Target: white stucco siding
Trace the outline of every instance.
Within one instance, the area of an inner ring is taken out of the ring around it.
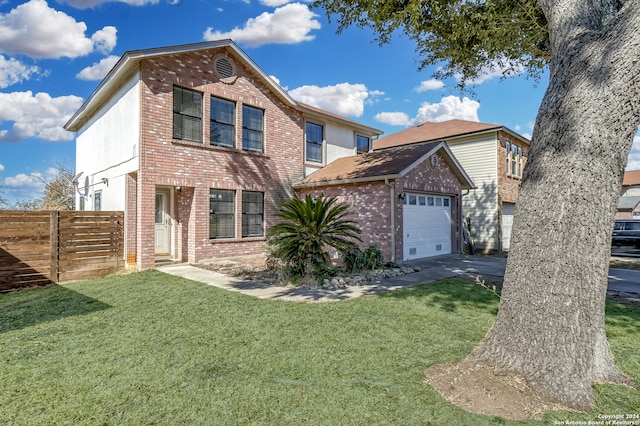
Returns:
[[[326,153],[326,164],[329,164],[339,158],[350,156],[355,154],[355,133],[353,128],[337,125],[338,124],[329,123],[326,127],[326,144],[327,148]]]
[[[632,187],[631,187],[628,189],[621,195],[624,196],[640,196],[640,187],[636,186]]]
[[[494,250],[499,250],[499,241],[497,163],[497,145],[495,133],[471,138],[452,141],[447,141],[451,150],[477,187],[462,197],[462,217],[471,216],[471,225],[476,244],[479,249]]]
[[[109,101],[76,133],[76,173],[83,172],[79,180],[79,193],[76,198],[76,208],[80,206],[79,195],[85,195],[85,210],[94,210],[95,193],[101,190],[101,210],[125,210],[125,194],[126,174],[138,170],[138,154],[140,135],[140,99],[139,76],[136,72],[111,96]]]
[[[324,141],[323,154],[324,160],[322,164],[308,163],[305,164],[305,177],[312,173],[338,159],[356,154],[356,134],[363,136],[372,137],[363,132],[358,132],[352,127],[341,125],[337,123],[311,119],[309,120],[315,123],[324,125]]]

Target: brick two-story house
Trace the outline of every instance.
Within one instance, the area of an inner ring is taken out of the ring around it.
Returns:
[[[374,151],[382,150],[404,145],[424,143],[444,140],[477,187],[462,195],[462,213],[464,217],[470,216],[472,230],[478,250],[485,252],[507,251],[509,249],[511,230],[519,188],[529,150],[530,140],[501,125],[461,120],[451,120],[443,122],[427,122],[379,139],[374,141]]]
[[[76,202],[77,209],[98,210],[125,210],[126,262],[139,269],[151,268],[160,259],[195,262],[205,259],[263,253],[266,230],[272,225],[281,202],[292,193],[293,184],[338,157],[370,151],[373,137],[382,133],[376,129],[295,101],[230,40],[217,41],[126,52],[64,127],[76,133],[76,171],[82,174],[78,180]]]

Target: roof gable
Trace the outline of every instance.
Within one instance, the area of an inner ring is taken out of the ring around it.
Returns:
[[[623,186],[629,186],[640,185],[640,170],[635,170],[637,171],[629,171],[624,173]]]
[[[523,137],[501,125],[455,119],[442,122],[426,122],[382,138],[377,139],[374,143],[374,150],[384,149],[397,146],[459,137],[492,131],[496,132],[501,130],[519,137],[526,141]]]
[[[264,82],[272,93],[279,97],[286,105],[290,106],[304,114],[310,112],[340,123],[355,127],[362,131],[372,135],[381,135],[382,131],[311,106],[299,103],[295,100],[278,84],[266,73],[230,39],[163,47],[128,51],[127,50],[96,88],[63,127],[68,131],[78,131],[87,120],[103,106],[116,92],[122,83],[138,69],[141,60],[168,55],[173,55],[206,50],[219,50],[229,54]]]
[[[475,186],[446,144],[441,141],[423,144],[402,146],[380,151],[340,158],[321,169],[313,173],[293,186],[297,188],[334,185],[348,183],[384,180],[385,179],[396,179],[405,175],[418,165],[427,160],[431,155],[441,151],[446,160],[447,164],[460,181],[463,189],[471,189]]]

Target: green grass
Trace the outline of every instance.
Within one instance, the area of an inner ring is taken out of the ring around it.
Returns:
[[[496,418],[469,414],[447,403],[429,386],[423,383],[425,368],[432,364],[458,361],[470,352],[494,322],[498,301],[495,293],[478,286],[451,280],[343,302],[314,304],[260,300],[152,271],[0,295],[0,424],[39,425],[61,424],[190,425],[479,425],[515,423]],[[621,368],[640,382],[638,351],[640,310],[609,304],[607,317],[611,345]],[[549,413],[545,419],[521,424],[552,424],[554,420],[597,420],[597,414],[627,414],[640,412],[640,394],[635,390],[613,386],[597,386],[598,404],[591,414]]]

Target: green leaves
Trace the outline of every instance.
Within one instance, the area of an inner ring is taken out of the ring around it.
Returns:
[[[331,264],[329,248],[333,248],[339,252],[343,252],[357,246],[355,241],[361,241],[359,237],[361,232],[355,221],[346,218],[349,214],[347,205],[343,203],[338,203],[335,197],[326,198],[323,193],[316,199],[307,194],[303,200],[296,195],[291,200],[284,202],[278,215],[282,222],[272,227],[269,231],[270,238],[269,245],[275,256],[281,258],[292,270],[294,274],[300,276],[311,273],[314,267]]]
[[[458,86],[463,87],[488,69],[500,69],[505,76],[518,74],[526,69],[530,76],[538,78],[549,56],[549,36],[545,17],[536,0],[489,0],[479,1],[457,0],[405,0],[383,1],[345,0],[316,0],[312,6],[324,8],[329,19],[337,15],[340,31],[352,25],[371,28],[376,34],[379,44],[389,43],[394,33],[402,32],[415,41],[417,52],[421,58],[421,69],[430,65],[441,66],[435,74],[435,78],[458,77]]]

